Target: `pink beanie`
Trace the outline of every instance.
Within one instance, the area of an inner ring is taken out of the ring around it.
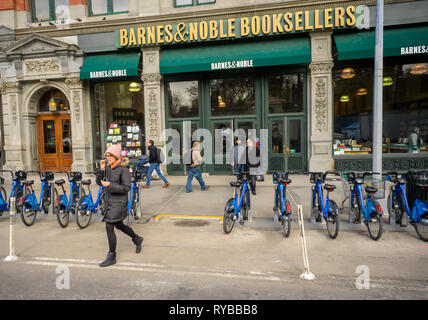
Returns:
[[[121,157],[121,145],[117,144],[113,144],[106,150],[105,154],[109,153],[113,155],[118,159],[122,158]]]

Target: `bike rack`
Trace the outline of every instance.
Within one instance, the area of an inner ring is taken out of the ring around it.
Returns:
[[[16,208],[15,205],[16,201],[15,197],[10,198],[10,225],[9,246],[9,254],[4,260],[4,261],[10,262],[18,260],[18,258],[15,254],[15,241],[14,232],[15,218],[16,212],[15,213]]]

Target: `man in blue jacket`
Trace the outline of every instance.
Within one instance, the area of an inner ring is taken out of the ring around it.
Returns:
[[[161,159],[159,159],[159,154],[158,149],[155,145],[154,147],[154,142],[153,140],[149,140],[147,144],[149,152],[149,161],[150,165],[149,169],[148,174],[146,185],[142,186],[142,188],[150,188],[151,175],[155,169],[159,177],[163,180],[165,184],[164,184],[163,188],[168,188],[170,184],[160,171],[159,164],[161,163]]]

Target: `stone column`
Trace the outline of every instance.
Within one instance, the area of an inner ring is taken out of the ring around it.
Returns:
[[[90,107],[87,103],[88,99],[86,99],[88,93],[87,92],[86,85],[77,77],[75,78],[69,78],[64,81],[69,86],[71,101],[70,100],[72,134],[72,144],[73,158],[72,171],[79,171],[83,172],[92,170],[93,166],[92,120]]]
[[[160,56],[158,47],[151,47],[153,48],[142,49],[143,55],[143,73],[141,78],[144,84],[144,104],[145,126],[145,143],[150,139],[154,141],[156,146],[162,148],[165,155],[165,141],[161,141],[163,138],[161,134],[165,128],[165,124],[164,109],[162,103],[162,77],[159,73],[159,66]],[[166,172],[166,167],[165,164],[161,166],[164,173]]]
[[[311,44],[312,62],[309,66],[310,72],[310,103],[308,112],[310,157],[309,158],[309,171],[323,171],[335,169],[332,154],[333,122],[333,118],[332,75],[332,71],[333,66],[331,50],[331,32],[315,32],[311,34]]]
[[[18,80],[17,82],[3,82],[0,88],[2,101],[3,115],[4,141],[5,163],[3,168],[5,169],[14,171],[28,168],[24,168],[24,158],[25,150],[23,140],[22,128],[23,124],[21,121],[22,117],[22,87]]]

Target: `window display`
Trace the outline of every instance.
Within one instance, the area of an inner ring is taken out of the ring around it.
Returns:
[[[112,82],[110,83],[98,83],[94,85],[94,99],[95,137],[96,155],[97,159],[102,159],[105,150],[112,144],[122,144],[122,155],[131,158],[129,159],[138,158],[144,151],[144,120],[143,91],[130,91],[130,82]]]
[[[400,63],[391,60],[384,63],[383,80],[383,153],[419,153],[428,152],[428,66],[428,62]],[[350,63],[333,68],[334,104],[334,126],[333,151],[335,155],[372,154],[373,100],[373,63]]]

